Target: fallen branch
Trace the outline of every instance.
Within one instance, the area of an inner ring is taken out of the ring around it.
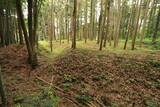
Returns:
[[[58,90],[64,93],[65,91],[61,89],[59,87],[53,85],[52,83],[50,83],[43,79],[37,76],[36,77],[39,80],[49,85],[52,87],[56,88]],[[70,99],[70,98],[66,97],[67,100],[71,101],[72,103],[75,103],[76,105],[82,106],[82,105],[72,99]],[[53,78],[52,78],[53,79]],[[52,80],[53,81],[53,80]]]
[[[35,77],[39,80],[40,80],[45,83],[52,86],[53,87],[63,92],[65,92],[63,90],[56,86],[55,86],[51,83],[50,83],[43,79],[37,76]]]

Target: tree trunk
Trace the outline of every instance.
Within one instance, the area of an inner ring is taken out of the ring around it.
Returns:
[[[74,5],[73,14],[72,18],[73,16],[72,21],[72,25],[73,23],[72,28],[73,26],[72,30],[73,28],[73,33],[72,44],[72,48],[75,49],[76,47],[76,22],[77,8],[77,0],[74,0]]]
[[[37,34],[38,22],[38,1],[36,0],[34,0],[33,13],[34,24],[33,25],[33,51],[35,51],[36,43],[38,47],[38,38]]]
[[[136,21],[134,27],[134,29],[132,37],[131,49],[134,50],[135,48],[135,43],[137,35],[138,26],[139,20],[140,15],[141,7],[142,0],[140,0],[140,4],[138,9],[139,0],[138,0],[137,5],[137,9],[138,11]]]
[[[131,23],[132,19],[131,21],[132,16],[130,16],[128,24],[128,28],[127,26],[128,30],[126,36],[126,38],[124,46],[124,51],[127,47],[127,45],[130,33],[131,27]]]
[[[147,15],[148,11],[150,2],[150,0],[147,0],[147,4],[145,9],[144,12],[144,21],[142,26],[142,30],[140,34],[140,42],[139,46],[142,47],[143,36],[144,34],[146,24],[147,20],[148,13]]]
[[[50,43],[51,53],[53,49],[53,0],[51,2],[51,20],[50,18],[51,22],[51,32],[50,39]]]
[[[104,38],[104,42],[103,47],[106,47],[106,43],[109,30],[109,26],[110,18],[110,12],[109,14],[110,10],[110,1],[108,1],[107,10],[107,20],[106,33]]]
[[[91,24],[90,28],[90,32],[91,36],[90,34],[92,41],[93,39],[95,35],[94,36],[95,32],[94,30],[95,26],[95,3],[96,1],[95,0],[91,0],[91,9],[90,22],[91,23],[90,26]]]
[[[100,42],[100,46],[99,50],[101,51],[103,46],[104,36],[104,28],[106,20],[107,6],[108,1],[105,1],[105,10],[103,13],[103,8],[102,11],[102,15],[104,13],[104,14],[102,18],[100,32],[101,39]]]
[[[0,68],[0,93],[3,107],[7,107],[7,99],[5,93],[3,82],[2,76],[1,67]]]
[[[160,21],[160,7],[159,5],[159,9],[156,22],[155,28],[152,41],[154,44],[156,41],[158,30],[159,25]]]
[[[33,30],[32,32],[33,28],[32,30],[33,26],[32,28],[33,24],[32,26],[33,22],[32,18],[33,14],[32,8],[33,6],[33,1],[32,0],[28,0],[28,26],[29,38],[30,44],[32,49],[33,45]]]
[[[18,25],[19,37],[19,43],[22,44],[24,43],[23,39],[22,30],[21,26],[19,21],[18,21]],[[17,19],[19,20],[19,18]]]
[[[19,20],[18,20],[20,24],[23,31],[24,36],[26,44],[29,57],[29,62],[32,66],[33,69],[37,64],[37,58],[34,56],[37,55],[33,53],[32,49],[28,36],[27,30],[25,25],[24,18],[21,5],[21,0],[16,0],[16,5],[18,17]]]
[[[121,15],[122,11],[122,7],[120,6],[121,2],[121,0],[118,0],[118,8],[119,12],[116,14],[118,14],[117,19],[117,23],[115,31],[116,29],[115,33],[114,42],[114,47],[115,49],[118,45],[118,42],[120,29],[121,22],[120,24],[121,20],[121,17],[122,13]]]
[[[85,43],[87,43],[87,36],[88,32],[87,34],[88,30],[87,31],[88,27],[88,19],[87,21],[88,15],[88,1],[86,0],[85,11],[85,23],[84,28],[85,34],[84,32],[85,39]]]
[[[4,35],[3,28],[3,9],[0,8],[0,41],[1,39],[0,44],[3,48],[4,44],[4,37],[3,33]]]
[[[101,7],[99,19],[98,22],[99,20],[98,25],[98,31],[97,44],[101,43],[100,42],[100,38],[101,28],[102,19],[102,16],[103,12],[102,14],[103,10],[102,12],[103,6],[103,0],[101,0]]]

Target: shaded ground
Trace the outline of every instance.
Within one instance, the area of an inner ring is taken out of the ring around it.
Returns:
[[[66,48],[65,54],[58,56],[58,55],[53,59],[48,61],[46,57],[39,55],[40,65],[33,71],[27,63],[27,54],[26,50],[24,46],[10,46],[6,48],[0,48],[0,63],[2,66],[2,71],[4,75],[5,84],[9,101],[9,107],[15,106],[18,107],[21,105],[24,107],[52,107],[51,105],[58,107],[75,107],[79,106],[84,107],[145,107],[159,107],[158,103],[160,102],[160,52],[141,52],[135,51],[135,53],[127,52],[129,53],[112,51],[107,52],[106,50],[101,52],[94,50],[95,46],[91,45],[94,47],[90,50],[86,48],[82,49],[79,45],[79,49],[73,50]],[[49,53],[46,49],[44,53]]]

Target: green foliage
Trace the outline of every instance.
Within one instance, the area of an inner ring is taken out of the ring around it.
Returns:
[[[20,107],[22,106],[18,103],[19,104],[15,104],[14,107]]]
[[[22,103],[24,101],[24,97],[25,96],[19,95],[18,94],[14,96],[13,99],[15,103]]]
[[[37,95],[35,95],[31,97],[28,97],[24,98],[26,97],[20,96],[16,97],[16,100],[18,100],[20,101],[22,99],[24,100],[20,102],[16,102],[18,103],[14,106],[17,107],[22,107],[19,105],[22,105],[24,107],[56,107],[56,106],[60,99],[59,97],[54,95],[54,94],[51,90],[47,90],[45,91],[44,91],[41,93]],[[24,99],[25,98],[25,101]]]
[[[100,75],[96,75],[98,76],[95,76],[91,79],[95,81],[99,81],[103,79],[104,79],[104,77]]]
[[[149,63],[154,67],[160,67],[160,61],[156,60],[150,60]]]
[[[152,107],[158,107],[160,105],[156,102],[152,101],[147,101],[146,104],[147,106]]]
[[[80,96],[76,96],[77,101],[82,104],[85,104],[90,102],[91,100],[92,102],[92,97],[84,95]]]
[[[71,75],[66,75],[65,73],[64,78],[64,80],[67,82],[75,82],[76,80],[76,78]]]
[[[157,88],[159,88],[160,90],[160,80],[157,80]]]
[[[160,49],[160,40],[152,44],[152,48],[155,49]]]
[[[64,83],[63,85],[63,89],[66,91],[70,89],[70,86],[73,84],[69,83]]]

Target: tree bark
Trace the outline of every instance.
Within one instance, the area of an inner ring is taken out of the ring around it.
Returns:
[[[32,49],[33,47],[33,26],[32,28],[33,24],[33,18],[32,20],[33,13],[32,9],[33,5],[33,1],[32,0],[28,0],[28,25],[29,39],[31,47]]]
[[[7,107],[7,100],[5,92],[4,87],[2,76],[1,67],[0,68],[0,93],[3,107]]]
[[[50,43],[51,53],[53,50],[53,0],[51,2],[51,20],[50,18],[51,22],[51,32],[50,39]]]
[[[110,1],[108,1],[107,10],[107,22],[106,29],[106,33],[104,37],[104,42],[103,47],[106,47],[106,43],[109,30],[109,26],[110,18],[110,12],[109,14],[110,10]]]
[[[87,43],[87,34],[88,30],[87,32],[88,26],[88,19],[87,21],[88,15],[88,1],[86,0],[85,11],[85,27],[84,25],[85,30],[84,28],[85,34],[84,32],[85,39],[85,43]]]
[[[114,43],[114,47],[115,49],[118,45],[118,42],[120,29],[121,22],[120,24],[121,20],[122,12],[122,8],[120,4],[121,4],[121,0],[118,0],[118,8],[119,12],[116,14],[118,14],[117,19],[117,23],[115,31]]]
[[[18,25],[19,37],[19,43],[22,44],[24,43],[23,39],[22,30],[21,26],[19,21],[18,21]],[[17,19],[19,20],[19,18]]]
[[[3,28],[3,9],[0,9],[0,40],[1,40],[0,44],[3,48],[4,44],[4,37],[3,33],[4,35]]]
[[[103,13],[103,8],[102,11],[103,17],[102,18],[100,32],[101,39],[100,42],[100,46],[99,50],[101,51],[103,47],[104,35],[104,28],[106,20],[107,6],[107,2],[109,1],[105,1],[105,8]]]
[[[126,38],[124,46],[124,51],[127,47],[127,45],[130,33],[131,29],[131,23],[132,19],[131,21],[132,16],[130,16],[128,24],[128,28],[127,26],[128,30],[126,36]]]
[[[146,24],[147,20],[147,17],[148,13],[147,15],[148,11],[150,2],[150,0],[147,0],[147,4],[145,9],[144,12],[144,21],[142,26],[142,30],[140,34],[140,41],[139,46],[142,47],[143,36],[144,34]]]
[[[24,36],[26,44],[29,57],[29,63],[31,64],[32,68],[36,68],[35,67],[37,64],[37,57],[34,55],[37,55],[33,52],[35,51],[32,51],[32,49],[28,36],[27,30],[25,25],[24,18],[21,5],[21,0],[16,0],[16,5],[18,17],[19,20],[18,20],[20,24],[23,31]]]
[[[154,44],[156,41],[158,30],[159,25],[160,21],[160,7],[159,5],[159,9],[156,22],[155,28],[152,41]]]
[[[72,19],[73,23],[72,21],[73,26],[72,24],[73,29],[72,27],[73,30],[73,34],[72,43],[72,48],[75,49],[76,47],[76,22],[77,8],[77,0],[74,0],[74,5],[73,14],[72,18],[73,17]]]
[[[138,8],[139,0],[138,0],[137,5],[137,10],[138,10],[137,17],[135,22],[134,29],[132,37],[131,49],[134,50],[135,48],[135,43],[137,35],[138,26],[139,20],[140,15],[141,7],[142,0],[140,0],[140,3],[139,8]]]

